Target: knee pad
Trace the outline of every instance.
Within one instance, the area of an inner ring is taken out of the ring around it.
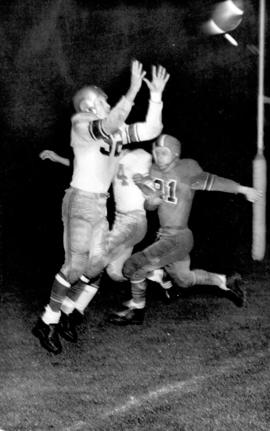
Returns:
[[[113,281],[118,282],[126,281],[128,279],[123,275],[122,271],[117,271],[116,268],[115,268],[110,265],[108,265],[106,269],[106,271],[108,275]]]
[[[66,277],[67,281],[71,284],[73,284],[78,281],[82,274],[83,274],[84,266],[79,264],[73,265],[75,264],[66,264],[68,265],[64,265],[61,269],[61,273]]]
[[[71,269],[66,272],[66,278],[71,285],[78,281],[82,273],[81,271],[75,269]]]
[[[92,279],[98,276],[104,269],[106,265],[106,262],[105,257],[95,257],[93,256],[87,267],[84,272],[85,275],[90,279]]]
[[[195,273],[192,271],[188,271],[190,272],[184,272],[180,274],[177,274],[177,276],[174,280],[177,284],[179,286],[183,288],[187,288],[192,286],[195,284],[196,280]]]
[[[147,259],[144,253],[142,252],[138,252],[131,256],[125,263],[123,267],[123,274],[126,278],[130,279],[130,278],[134,279],[139,278],[144,278],[144,277],[141,273],[142,271],[143,273],[143,268],[146,264],[147,263]],[[140,271],[140,274],[137,278],[137,276],[136,272],[137,272]]]

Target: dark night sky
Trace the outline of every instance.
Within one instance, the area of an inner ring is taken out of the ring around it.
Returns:
[[[177,136],[183,142],[183,156],[196,158],[205,170],[251,185],[251,162],[256,152],[257,122],[257,55],[251,52],[250,46],[258,46],[258,13],[256,0],[246,0],[243,22],[232,34],[239,42],[239,47],[233,47],[221,36],[211,37],[201,33],[200,26],[209,16],[214,0],[172,1],[131,1],[27,0],[11,1],[0,4],[1,64],[0,74],[2,119],[1,126],[2,157],[0,161],[4,187],[5,221],[5,243],[13,265],[31,268],[58,265],[62,258],[61,225],[60,209],[63,192],[68,183],[70,172],[64,168],[38,159],[39,152],[47,147],[65,155],[69,154],[70,117],[72,110],[70,101],[73,94],[81,85],[93,83],[102,87],[109,95],[109,102],[114,103],[128,88],[130,59],[136,58],[143,62],[146,69],[150,73],[151,64],[159,63],[165,66],[171,75],[164,97],[164,132]],[[210,258],[218,266],[231,266],[233,260],[241,264],[241,254],[245,260],[250,253],[251,206],[240,197],[199,195],[196,199],[191,219],[196,243],[195,259]],[[146,87],[138,97],[130,121],[143,118],[147,100]],[[266,105],[265,141],[269,140],[269,109]],[[266,48],[266,76],[269,75],[268,56]],[[264,92],[270,95],[269,79]],[[269,150],[266,145],[265,155],[269,160]]]

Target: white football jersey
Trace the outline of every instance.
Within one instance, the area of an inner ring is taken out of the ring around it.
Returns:
[[[141,190],[137,187],[132,178],[136,174],[141,174],[146,177],[149,173],[152,162],[152,157],[149,153],[142,149],[136,149],[134,150],[126,150],[121,157],[119,162],[118,169],[113,181],[113,188],[116,211],[124,213],[136,210],[144,210],[144,201],[145,199]]]
[[[71,186],[88,192],[99,193],[106,193],[110,186],[113,178],[117,171],[123,145],[133,142],[145,141],[154,138],[161,133],[162,127],[161,115],[163,103],[155,103],[150,100],[146,117],[144,122],[139,122],[129,125],[122,120],[123,113],[126,103],[123,97],[105,120],[97,120],[93,114],[83,112],[75,114],[72,118],[71,143],[74,153],[74,166]],[[114,128],[111,124],[115,124]]]

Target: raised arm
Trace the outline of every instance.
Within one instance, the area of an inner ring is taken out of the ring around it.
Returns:
[[[152,81],[150,81],[146,78],[144,76],[144,81],[145,81],[150,91],[150,100],[157,103],[162,101],[162,94],[168,81],[170,77],[166,70],[163,66],[154,66],[153,64],[152,69]]]
[[[133,142],[144,141],[150,140],[156,138],[161,132],[163,127],[162,120],[162,110],[163,106],[162,99],[162,95],[170,76],[166,70],[163,66],[152,66],[152,79],[150,82],[147,78],[143,78],[149,89],[150,93],[150,97],[148,109],[145,120],[144,122],[138,122],[128,126],[125,126],[126,142],[123,143]]]
[[[131,110],[136,96],[140,89],[144,78],[146,73],[143,69],[143,65],[137,60],[133,60],[131,64],[131,71],[130,86],[125,96],[122,97],[115,107],[112,108],[107,118],[102,121],[102,127],[105,133],[111,134],[117,131],[121,125],[123,125]]]

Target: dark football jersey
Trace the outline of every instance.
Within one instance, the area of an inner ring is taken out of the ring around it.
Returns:
[[[154,181],[156,189],[161,191],[163,196],[163,201],[158,208],[158,212],[160,224],[161,227],[169,226],[180,227],[185,227],[187,226],[195,191],[191,187],[193,178],[203,171],[196,161],[189,159],[179,159],[175,165],[172,168],[165,172],[161,171],[156,164],[152,165],[151,175]]]
[[[175,165],[165,172],[159,169],[157,165],[153,165],[151,171],[151,176],[157,190],[161,191],[163,197],[163,201],[158,208],[159,221],[161,227],[187,227],[189,217],[195,192],[196,190],[217,191],[232,193],[238,193],[240,184],[232,180],[217,176],[204,171],[195,160],[189,159],[179,159]]]

